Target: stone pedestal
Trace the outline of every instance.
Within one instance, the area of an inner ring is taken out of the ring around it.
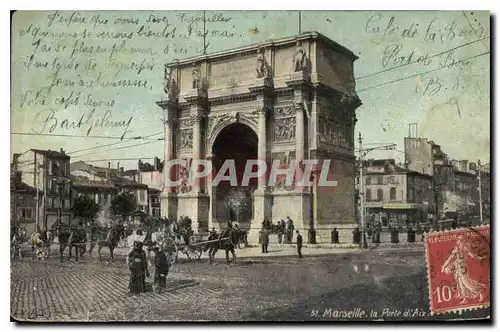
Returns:
[[[301,230],[307,230],[310,228],[311,216],[311,194],[307,192],[273,192],[273,208],[272,214],[275,220],[286,219],[287,216],[293,220],[295,228]]]
[[[166,190],[162,192],[161,199],[161,206],[162,210],[161,212],[163,217],[173,217],[176,221],[178,217],[177,214],[177,209],[178,205],[177,194],[173,192],[167,191],[170,188],[166,188]]]
[[[337,224],[333,223],[329,225],[319,225],[316,230],[317,232],[316,237],[317,243],[331,243],[331,232],[335,227],[339,233],[339,242],[342,244],[352,244],[353,236],[353,230],[359,226],[355,223],[343,223]]]
[[[262,225],[263,220],[272,218],[272,197],[269,193],[265,191],[260,191],[258,190],[254,192],[254,209],[253,218],[251,222],[249,231],[248,236],[248,242],[251,244],[258,244],[259,235],[259,231],[261,231]]]
[[[199,227],[201,231],[208,231],[209,213],[209,209],[210,199],[209,195],[203,193],[193,194],[189,194],[183,194],[178,196],[178,215],[187,216],[192,219],[192,228],[197,234]]]

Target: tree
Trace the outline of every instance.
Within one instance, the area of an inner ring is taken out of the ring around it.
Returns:
[[[84,195],[79,195],[81,196],[76,197],[72,205],[71,210],[73,216],[86,220],[86,221],[94,219],[98,215],[99,211],[99,206],[93,199],[89,197]]]
[[[126,216],[136,210],[137,204],[134,196],[128,193],[121,193],[113,198],[111,202],[111,211],[113,214],[121,216],[123,222],[125,220]]]
[[[248,194],[245,190],[241,189],[235,191],[233,191],[229,194],[226,200],[228,207],[234,210],[236,214],[236,220],[239,224],[240,221],[241,213],[242,212],[246,210],[250,207],[250,200]]]

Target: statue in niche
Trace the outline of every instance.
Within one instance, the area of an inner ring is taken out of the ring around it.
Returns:
[[[168,100],[176,100],[177,94],[177,89],[178,87],[175,79],[172,74],[172,70],[165,66],[165,78],[164,76],[165,82],[164,92],[167,94]]]
[[[195,63],[193,66],[192,73],[193,80],[192,85],[192,89],[199,89],[202,87],[201,80],[201,71],[199,65]]]
[[[182,130],[181,133],[180,148],[183,149],[191,148],[192,146],[193,138],[193,134],[191,130]]]
[[[257,66],[256,70],[257,74],[256,77],[259,78],[269,78],[271,73],[270,72],[270,67],[267,62],[264,55],[264,51],[265,50],[261,49],[258,51],[257,58]]]
[[[301,41],[297,42],[297,47],[294,55],[293,62],[293,71],[296,72],[302,72],[306,70],[307,66],[307,58],[305,49],[302,47],[302,43],[300,42]]]
[[[181,193],[186,193],[190,191],[191,187],[189,181],[189,172],[191,165],[191,159],[189,159],[182,165],[180,165],[179,174],[179,178],[181,179],[181,183],[179,187],[178,188],[178,192]]]

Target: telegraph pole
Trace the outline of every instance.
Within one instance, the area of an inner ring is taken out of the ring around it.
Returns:
[[[483,219],[482,200],[482,192],[481,173],[481,162],[482,161],[478,160],[478,178],[479,184],[478,188],[479,194],[479,203],[480,221],[482,225]]]
[[[301,12],[299,9],[298,14],[298,30],[299,34],[301,34],[302,28],[302,21]]]
[[[204,43],[203,51],[203,55],[206,55],[206,47],[207,49],[206,40],[206,34],[207,36],[206,29],[206,12],[204,9],[203,14],[203,45]]]
[[[38,166],[35,162],[35,178],[36,196],[36,222],[37,228],[38,230],[40,226],[39,223],[39,188],[38,184],[39,176],[38,177],[39,171]]]
[[[360,206],[360,221],[361,233],[360,248],[363,248],[366,243],[364,241],[364,224],[365,214],[364,189],[363,168],[362,137],[360,132],[359,134],[359,146],[360,154],[359,159],[360,163],[359,170],[360,168],[359,175],[359,184]]]
[[[60,179],[57,183],[59,191],[59,200],[58,215],[58,219],[62,224],[62,193],[64,184],[63,183]]]

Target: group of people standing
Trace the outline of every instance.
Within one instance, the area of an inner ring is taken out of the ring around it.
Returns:
[[[291,244],[293,241],[294,224],[290,217],[286,216],[286,221],[282,219],[281,220],[277,222],[277,229],[278,243],[281,244]]]
[[[127,261],[130,272],[131,272],[129,284],[129,290],[131,294],[145,293],[147,291],[146,284],[146,280],[150,275],[148,268],[148,259],[146,253],[143,249],[143,243],[139,241],[134,241],[133,248],[128,255]],[[166,279],[169,272],[170,264],[167,255],[162,248],[158,246],[155,246],[151,249],[154,253],[154,278],[153,289],[157,289],[160,290],[166,287]]]
[[[272,225],[272,222],[268,220],[264,220],[262,223],[262,227],[260,239],[260,243],[262,248],[262,253],[268,253],[269,241],[269,235],[273,233],[277,234],[279,244],[289,244],[293,243],[293,236],[295,228],[293,222],[289,216],[287,216],[286,221],[282,219],[278,221],[276,225]],[[302,236],[298,230],[295,231],[296,235],[296,239],[297,251],[299,258],[302,258],[302,248],[303,240]]]

